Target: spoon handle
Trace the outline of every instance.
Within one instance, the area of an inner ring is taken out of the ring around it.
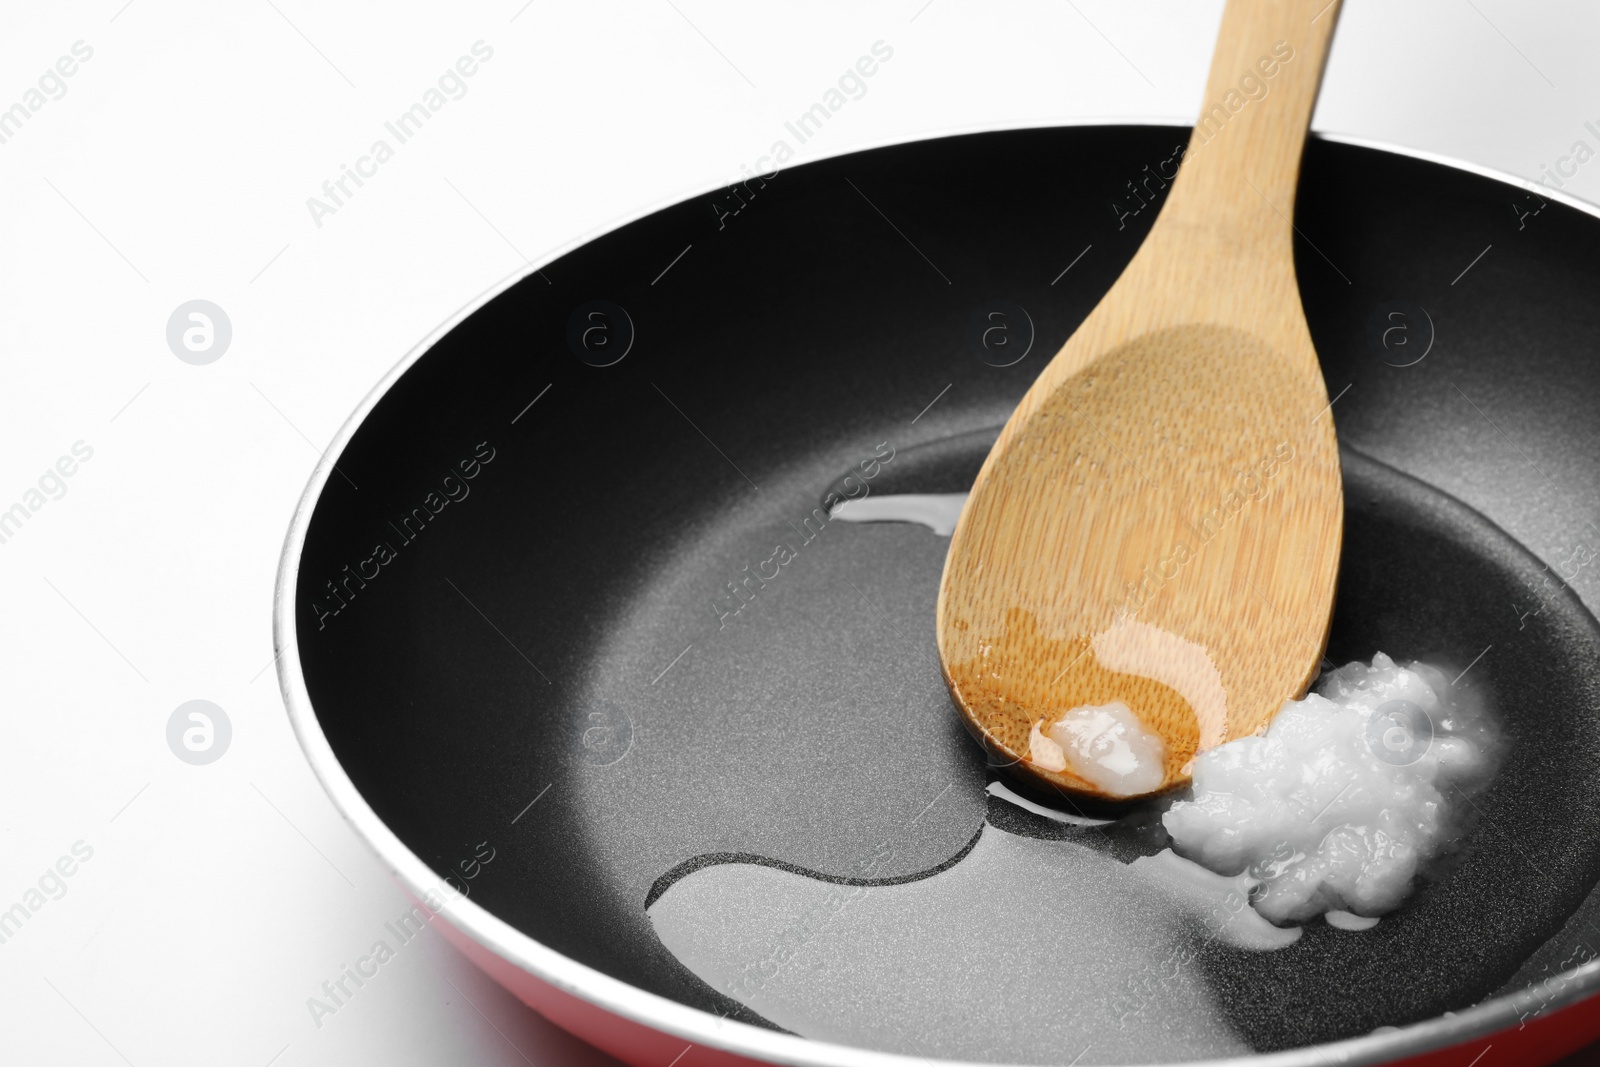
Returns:
[[[1191,245],[1202,230],[1247,254],[1288,254],[1292,243],[1292,219],[1301,156],[1341,0],[1227,0],[1200,115],[1158,226]],[[1267,243],[1251,248],[1252,239]]]

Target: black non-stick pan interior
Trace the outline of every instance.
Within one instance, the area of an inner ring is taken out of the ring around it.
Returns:
[[[874,493],[963,491],[1017,398],[1123,268],[1152,221],[1181,131],[1143,127],[1013,131],[906,144],[807,165],[669,208],[594,240],[513,286],[462,322],[396,380],[354,433],[310,520],[295,594],[300,655],[316,715],[343,767],[380,818],[435,871],[538,941],[626,982],[712,1013],[856,1045],[938,1057],[1067,1063],[1088,1043],[1085,1063],[1296,1047],[1428,1018],[1544,976],[1594,931],[1586,902],[1600,873],[1600,636],[1583,600],[1595,603],[1600,379],[1600,220],[1494,180],[1373,149],[1312,141],[1296,213],[1299,282],[1345,451],[1347,539],[1329,657],[1339,663],[1381,652],[1453,666],[1499,710],[1504,762],[1491,790],[1474,799],[1470,833],[1401,910],[1361,934],[1313,923],[1294,947],[1262,955],[1206,943],[1165,978],[1161,943],[1110,932],[1097,963],[1061,949],[1119,906],[1115,878],[1092,873],[1164,845],[1148,811],[1103,830],[1061,825],[985,793],[993,774],[959,725],[936,666],[932,608],[947,540],[920,524],[860,524],[829,518],[829,489],[865,485]],[[707,948],[695,959],[666,934],[668,920]],[[1007,348],[982,332],[1000,312]]]

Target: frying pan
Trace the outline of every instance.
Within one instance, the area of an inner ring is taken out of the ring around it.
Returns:
[[[1345,450],[1347,541],[1329,655],[1337,663],[1382,652],[1447,665],[1499,709],[1504,761],[1491,789],[1470,802],[1465,836],[1401,910],[1360,934],[1313,923],[1289,950],[1247,954],[1126,913],[1125,863],[1164,844],[1148,809],[1088,828],[987,790],[996,775],[961,729],[936,666],[931,612],[947,540],[918,523],[846,523],[831,510],[845,496],[963,491],[1014,402],[1126,265],[1155,215],[1183,130],[1155,126],[1009,130],[900,144],[816,162],[696,197],[615,228],[484,296],[408,356],[359,408],[313,477],[287,536],[275,608],[280,680],[300,743],[339,808],[452,941],[526,1001],[589,1041],[634,1064],[1024,1062],[1466,1063],[1481,1052],[1547,1062],[1600,1035],[1594,944],[1600,918],[1600,630],[1585,603],[1595,600],[1600,379],[1600,221],[1574,203],[1439,160],[1315,138],[1307,149],[1296,219],[1299,284]]]

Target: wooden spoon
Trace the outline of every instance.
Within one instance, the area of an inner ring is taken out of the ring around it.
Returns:
[[[1208,82],[1205,110],[1159,217],[1124,273],[1034,382],[994,444],[953,533],[938,600],[937,635],[945,678],[971,733],[1015,776],[1077,795],[1116,798],[1154,793],[1186,783],[1195,754],[1264,728],[1285,700],[1302,695],[1319,670],[1332,610],[1342,534],[1343,499],[1331,405],[1298,296],[1291,223],[1303,144],[1339,5],[1336,0],[1228,0]]]

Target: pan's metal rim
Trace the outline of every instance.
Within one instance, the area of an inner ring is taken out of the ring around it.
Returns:
[[[294,606],[301,557],[311,516],[335,465],[354,433],[399,378],[453,328],[514,284],[595,238],[689,198],[723,187],[721,183],[676,194],[585,234],[538,262],[532,262],[483,291],[410,350],[359,403],[320,458],[293,513],[280,558],[274,594],[273,627],[278,679],[292,727],[312,769],[339,811],[397,879],[419,898],[442,901],[440,912],[457,929],[486,949],[552,986],[618,1016],[693,1044],[793,1067],[928,1067],[928,1059],[820,1042],[723,1019],[635,987],[552,950],[447,887],[375,813],[347,775],[321,729],[303,679]],[[1184,1067],[1318,1067],[1385,1063],[1453,1046],[1559,1010],[1600,990],[1600,959],[1559,973],[1518,993],[1492,998],[1455,1014],[1342,1041],[1266,1054],[1186,1063]],[[1514,175],[1435,153],[1348,134],[1313,132],[1321,139],[1423,160],[1498,181],[1600,218],[1599,206]],[[962,135],[1037,128],[1149,125],[1189,130],[1188,123],[1165,117],[1109,118],[981,125],[922,132],[812,157],[806,163],[874,149]],[[937,1061],[943,1067],[996,1067],[952,1061]]]

